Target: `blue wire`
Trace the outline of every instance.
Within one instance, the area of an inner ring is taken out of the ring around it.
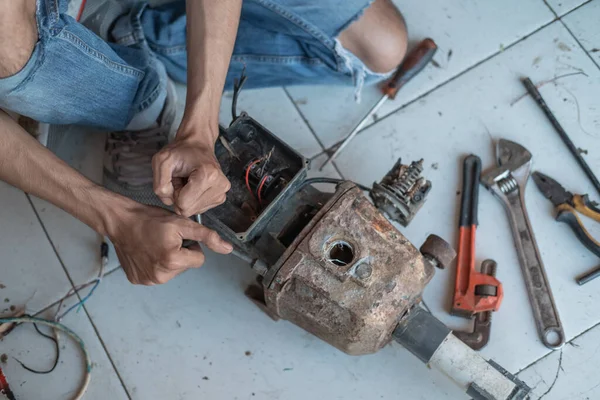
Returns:
[[[60,319],[64,318],[70,312],[77,307],[78,307],[77,311],[78,313],[80,309],[87,300],[91,297],[95,290],[98,286],[100,282],[100,279],[98,279],[90,291],[80,302],[76,303],[73,305],[66,311],[60,316]]]

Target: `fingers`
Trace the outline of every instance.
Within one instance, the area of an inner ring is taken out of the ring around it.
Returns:
[[[159,268],[155,269],[151,281],[152,284],[163,284],[174,278],[188,269],[201,267],[205,261],[205,256],[198,244],[194,244],[187,248],[182,248],[175,252],[169,257],[169,261]]]
[[[168,151],[161,151],[152,157],[153,179],[153,188],[155,193],[165,205],[172,205],[174,201],[173,197],[174,195],[174,187],[172,182],[172,178],[174,167],[174,163]]]
[[[194,214],[202,213],[219,205],[224,203],[226,199],[226,194],[231,187],[230,183],[220,170],[213,168],[209,172],[197,170],[190,175],[187,182],[178,193],[176,201],[176,208],[182,216],[188,217]]]
[[[191,205],[192,197],[192,188],[188,191],[180,193],[177,198],[175,207],[180,211],[179,214],[186,217],[196,214],[201,214],[224,203],[226,200],[226,195],[221,188],[210,188],[205,192]],[[184,200],[179,199],[191,199],[191,201]],[[183,197],[182,193],[184,196],[187,192],[187,197]],[[181,203],[182,207],[178,207]],[[188,187],[187,185],[184,189]]]
[[[146,284],[147,286],[151,286],[157,284],[164,284],[171,280],[180,274],[187,270],[187,268],[183,269],[164,271],[157,271],[155,275],[150,284]]]
[[[215,252],[222,254],[230,254],[233,250],[233,246],[229,243],[225,241],[214,231],[204,226],[190,220],[186,220],[180,231],[183,239],[195,240],[202,243]]]
[[[174,278],[183,272],[191,268],[200,268],[204,263],[205,257],[199,245],[195,244],[187,248],[182,248],[179,250],[175,250],[171,253],[161,262],[146,270],[141,271],[137,271],[133,268],[124,268],[127,277],[130,282],[134,284],[139,284],[147,286],[151,286],[159,284],[163,284]]]
[[[199,245],[196,245],[196,247],[183,248],[179,250],[178,256],[181,262],[186,265],[186,269],[193,268],[198,268],[202,266],[205,261],[205,257]]]

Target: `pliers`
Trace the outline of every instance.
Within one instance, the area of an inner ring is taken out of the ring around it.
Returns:
[[[577,213],[584,215],[600,223],[600,209],[595,206],[589,199],[587,195],[574,194],[568,191],[555,180],[539,172],[533,172],[533,179],[536,184],[544,196],[554,203],[556,214],[556,220],[568,224],[574,232],[583,245],[595,255],[600,257],[600,242],[593,238],[589,232],[587,231]],[[577,279],[577,282],[581,285],[588,282],[593,279],[600,276],[600,268],[598,268]]]

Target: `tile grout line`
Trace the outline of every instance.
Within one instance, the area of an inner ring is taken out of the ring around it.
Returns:
[[[550,21],[542,25],[515,41],[504,47],[504,49],[496,52],[469,67],[424,93],[420,95],[380,118],[363,129],[365,130],[376,124],[382,120],[387,118],[391,115],[422,99],[436,90],[485,63],[487,62],[537,33],[556,22],[560,21],[564,25],[562,18],[568,15],[591,2],[593,0],[589,0],[575,7],[559,17],[557,13],[548,5],[547,0],[543,0],[552,13],[555,17]],[[569,29],[567,27],[568,32],[573,36]],[[589,56],[588,52],[583,49],[585,53]],[[597,65],[595,61],[593,62]],[[362,130],[359,134],[363,132]]]
[[[281,88],[285,91],[284,92],[292,104],[296,111],[300,116],[307,127],[312,134],[322,150],[321,152],[311,157],[313,159],[325,153],[326,148],[325,148],[324,144],[318,136],[310,124],[308,120],[302,112],[296,103],[286,87],[285,86]],[[332,161],[332,165],[341,178],[345,179],[344,175],[340,171],[335,161]]]
[[[600,69],[600,66],[591,56],[571,30],[565,23],[562,18],[568,15],[591,2],[593,0],[588,0],[568,11],[560,17],[551,6],[544,0],[544,2],[551,12],[554,14],[555,18],[532,31],[505,47],[503,51],[498,51],[485,58],[439,84],[435,87],[393,110],[368,126],[363,129],[365,131],[384,119],[418,101],[440,88],[497,56],[502,53],[554,23],[559,21],[565,28],[595,65]],[[324,151],[314,157],[325,154],[326,148],[304,115],[294,101],[286,87],[283,87],[285,93],[323,150]],[[515,375],[517,375],[555,352],[551,351],[519,370]],[[600,321],[572,338],[567,344],[573,341],[593,329],[600,326]],[[336,164],[334,164],[336,171],[341,174]],[[340,143],[342,141],[337,141],[332,147]]]
[[[546,354],[527,365],[518,371],[515,375],[517,375],[529,368],[533,366],[547,357],[557,352],[557,350],[553,350],[546,353]],[[579,338],[590,331],[595,328],[600,327],[600,322],[597,322],[597,323],[588,328],[572,338],[568,341],[567,341],[563,347],[569,344],[575,340]]]
[[[498,51],[478,62],[439,84],[435,87],[393,110],[368,126],[365,130],[376,124],[382,120],[403,109],[427,96],[438,89],[495,57],[503,52],[503,51]],[[540,27],[505,47],[505,51],[543,29],[547,27],[555,22],[560,21],[561,23],[595,65],[600,69],[600,66],[591,56],[571,30],[565,23],[562,18],[577,10],[593,0],[588,0],[560,16],[556,13],[548,3],[544,1],[556,18]],[[71,277],[34,205],[29,194],[25,193],[32,208],[51,246],[71,285],[74,287],[74,283]],[[84,305],[83,307],[90,322],[123,388],[128,398],[132,399],[118,370],[103,341],[96,326]],[[305,116],[295,102],[286,87],[283,87],[284,92],[322,149],[325,150],[325,146],[316,133]],[[516,374],[520,373],[534,365],[555,352],[551,351],[519,370]],[[571,342],[595,328],[600,326],[599,322],[572,338],[567,344]],[[37,314],[43,312],[55,306],[60,301],[57,301],[35,313]],[[344,178],[336,163],[332,163],[337,173]],[[104,276],[110,275],[119,269],[118,267],[106,273]],[[77,292],[78,299],[82,299]]]
[[[117,368],[115,363],[109,352],[107,347],[99,332],[99,330],[84,305],[83,306],[89,321],[94,331],[112,366],[114,371],[117,376],[126,395],[129,400],[133,400],[126,386],[123,378],[121,374]],[[110,271],[113,272],[117,270],[117,269]]]
[[[554,16],[552,20],[542,25],[520,38],[506,46],[503,50],[496,52],[468,67],[462,71],[440,83],[434,87],[386,114],[361,130],[358,134],[362,134],[367,130],[381,121],[419,101],[442,87],[499,55],[547,27],[559,21],[577,42],[585,53],[590,57],[596,66],[600,67],[569,29],[561,19],[591,2],[593,0],[589,0],[575,7],[559,17],[558,15],[547,2],[547,0],[543,0],[546,5]],[[326,153],[326,148],[310,124],[308,120],[294,101],[293,98],[287,89],[287,87],[283,87],[285,93],[323,150],[323,151],[312,158],[315,158]],[[328,148],[333,148],[341,143],[345,139],[341,139]],[[344,178],[334,161],[333,163],[336,171]]]
[[[563,14],[559,16],[558,14],[548,2],[548,0],[543,0],[543,1],[552,13],[555,15],[556,19],[560,19],[566,16],[576,10],[591,2],[593,0],[586,0],[582,3],[567,11]]]
[[[27,198],[38,221],[50,245],[65,273],[70,283],[72,288],[76,288],[74,282],[56,248],[32,200],[30,194],[23,192]],[[100,335],[98,330],[91,317],[84,303],[82,307],[102,347],[112,366],[114,371],[118,378],[128,399],[132,400],[131,396],[128,391],[122,378],[105,344]],[[75,294],[81,302],[81,296],[77,291]],[[44,308],[48,310],[48,307]],[[56,302],[52,304],[58,303]]]
[[[600,70],[600,66],[597,62],[585,48],[581,42],[575,35],[567,24],[563,21],[561,16],[560,21],[563,26],[573,38],[575,41],[583,51],[594,64]],[[590,2],[582,4],[583,5],[587,4]]]
[[[59,304],[61,300],[58,300],[54,302],[47,306],[46,306],[38,311],[36,311],[33,315],[37,316],[44,313]],[[103,278],[109,276],[121,268],[117,267],[105,273],[104,272]]]
[[[362,134],[380,122],[388,118],[398,112],[421,100],[447,84],[448,84],[466,74],[472,70],[491,60],[509,49],[556,22],[562,22],[560,17],[556,17],[556,14],[551,10],[555,16],[552,20],[544,24],[520,38],[504,47],[504,49],[496,52],[470,66],[453,76],[440,83],[434,87],[403,104],[384,115],[379,117],[376,121],[365,127],[358,133],[358,135]],[[584,3],[564,14],[563,17],[569,14],[584,5],[592,1],[593,0],[588,0],[588,2]],[[343,139],[330,146],[330,149],[340,144]],[[321,154],[325,154],[324,150]]]

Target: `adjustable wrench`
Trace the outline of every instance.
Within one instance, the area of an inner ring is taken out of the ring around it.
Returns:
[[[526,184],[530,175],[532,155],[528,150],[516,143],[504,139],[500,139],[497,146],[497,158],[498,166],[483,175],[481,179],[482,184],[503,203],[507,211],[510,221],[521,267],[533,312],[539,336],[543,344],[550,349],[559,349],[565,344],[565,335],[549,284],[541,257],[526,210],[524,198]]]

